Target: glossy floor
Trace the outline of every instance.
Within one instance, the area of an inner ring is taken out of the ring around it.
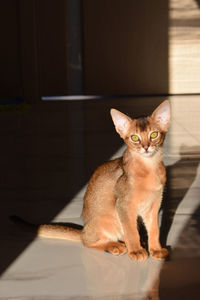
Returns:
[[[1,166],[4,176],[1,192],[1,264],[0,299],[40,300],[89,299],[162,299],[199,299],[200,295],[200,170],[199,163],[200,155],[200,96],[169,97],[172,105],[172,123],[166,140],[164,160],[167,167],[168,179],[160,215],[161,241],[172,249],[169,261],[161,262],[150,258],[144,262],[132,262],[127,255],[119,257],[85,248],[77,242],[41,239],[27,233],[22,232],[9,222],[8,215],[17,214],[35,223],[55,221],[81,223],[80,216],[84,191],[89,177],[96,166],[106,160],[121,154],[124,148],[114,129],[109,114],[109,108],[114,107],[132,116],[142,115],[150,112],[162,101],[162,97],[142,98],[93,99],[63,103],[43,103],[38,107],[32,107],[30,112],[13,112],[12,116],[7,112],[2,115],[1,122],[7,125],[7,132],[14,135],[17,155],[12,156],[9,146],[0,152],[4,157]],[[2,129],[1,136],[4,142],[12,143]]]

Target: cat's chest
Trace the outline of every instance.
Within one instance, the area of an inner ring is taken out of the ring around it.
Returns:
[[[152,165],[144,165],[140,165],[136,167],[138,168],[134,168],[130,177],[133,185],[134,189],[138,189],[138,188],[142,191],[150,192],[154,192],[158,191],[163,187],[164,181],[163,177],[165,176],[164,171],[166,170],[160,168],[160,167]]]
[[[137,185],[142,189],[148,192],[148,191],[153,193],[160,190],[163,186],[161,179],[158,173],[154,171],[150,171],[142,178],[135,178],[135,185]]]
[[[138,215],[143,216],[148,212],[149,212],[154,202],[162,198],[163,185],[158,173],[154,172],[150,172],[142,179],[144,180],[135,180],[135,182],[132,197],[133,195],[133,200],[137,202]],[[137,199],[135,198],[135,194],[138,194]]]

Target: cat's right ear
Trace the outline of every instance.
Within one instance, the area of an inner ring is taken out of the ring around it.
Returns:
[[[116,130],[122,138],[125,138],[131,122],[133,120],[126,115],[115,109],[111,109],[111,111],[110,111],[113,122],[115,126]]]

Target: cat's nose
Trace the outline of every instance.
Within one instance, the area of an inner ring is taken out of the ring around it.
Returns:
[[[148,152],[149,146],[148,145],[144,145],[143,147],[147,153],[147,150]]]

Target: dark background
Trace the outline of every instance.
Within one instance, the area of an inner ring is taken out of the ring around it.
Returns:
[[[53,0],[9,0],[0,2],[0,29],[1,39],[0,62],[1,67],[0,96],[24,96],[31,103],[39,103],[42,96],[68,95],[74,93],[113,95],[123,94],[168,94],[168,1],[140,1],[128,0],[124,1],[116,0],[95,0],[73,1],[61,0],[57,1]]]

